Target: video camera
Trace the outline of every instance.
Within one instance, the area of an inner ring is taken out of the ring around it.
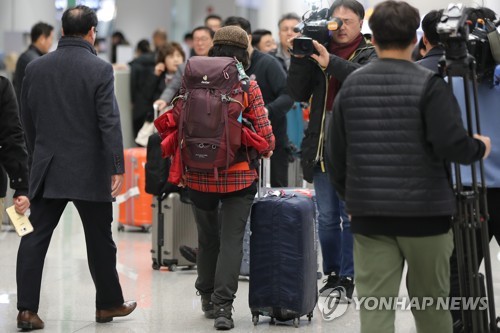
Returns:
[[[304,36],[295,38],[293,41],[293,54],[307,56],[316,52],[312,42],[314,40],[327,47],[331,38],[330,31],[338,30],[343,24],[342,20],[338,18],[331,18],[331,12],[327,7],[320,10],[315,6],[313,6],[311,11],[306,12],[302,17],[302,22],[293,28],[295,32],[299,32]]]
[[[476,69],[478,81],[484,78],[491,79],[496,63],[500,63],[498,56],[500,52],[500,36],[496,28],[500,22],[494,23],[488,19],[479,19],[475,22],[468,21],[467,19],[472,9],[464,7],[463,4],[450,4],[447,9],[443,14],[437,28],[440,39],[445,48],[445,57],[448,62],[466,62],[468,55],[474,56],[476,63]],[[469,33],[469,26],[474,28]]]

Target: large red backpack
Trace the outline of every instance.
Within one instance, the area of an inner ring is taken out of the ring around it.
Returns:
[[[242,80],[238,74],[237,61],[229,57],[206,57],[196,56],[189,59],[186,65],[180,94],[173,110],[178,112],[179,146],[181,150],[181,160],[184,168],[195,171],[204,172],[213,172],[216,177],[219,169],[225,169],[235,162],[237,152],[241,145],[242,114],[245,108],[245,94],[248,90],[248,81]]]

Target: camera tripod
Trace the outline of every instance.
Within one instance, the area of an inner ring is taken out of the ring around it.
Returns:
[[[453,223],[460,290],[460,297],[467,299],[478,300],[482,297],[487,299],[487,309],[480,309],[480,304],[486,304],[478,301],[476,309],[467,309],[461,306],[463,327],[461,332],[470,333],[500,332],[497,324],[499,320],[496,316],[492,276],[491,260],[489,246],[488,217],[488,210],[486,196],[486,185],[483,164],[483,160],[466,167],[454,164],[455,178],[455,191],[457,198],[457,212]],[[473,136],[474,132],[480,134],[480,123],[476,74],[476,63],[474,57],[468,54],[465,58],[457,60],[453,59],[442,59],[440,64],[451,88],[453,84],[452,77],[461,77],[463,80],[465,103],[466,126],[469,136]],[[465,187],[462,182],[462,174],[465,170],[471,173],[472,185]],[[481,246],[484,260],[485,276],[479,273],[480,257],[477,246]],[[471,102],[475,106],[472,110]]]

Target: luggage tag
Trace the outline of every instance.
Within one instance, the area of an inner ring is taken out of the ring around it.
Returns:
[[[21,237],[34,231],[34,229],[28,218],[28,217],[23,214],[19,214],[15,211],[15,207],[14,205],[7,208],[6,211],[17,233]]]

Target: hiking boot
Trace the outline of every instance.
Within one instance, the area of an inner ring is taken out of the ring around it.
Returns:
[[[216,304],[214,308],[215,312],[215,314],[214,327],[218,330],[229,330],[233,328],[234,328],[234,323],[232,317],[232,304],[230,303],[225,304],[227,305],[218,305]]]
[[[192,248],[188,246],[184,245],[183,245],[179,247],[179,250],[182,256],[187,260],[195,264],[196,264],[198,249],[196,248]]]
[[[319,294],[321,295],[324,292],[329,289],[333,289],[339,284],[340,280],[339,276],[338,276],[334,273],[330,273],[327,278],[322,281],[326,284],[319,290]]]
[[[211,294],[203,294],[201,295],[201,299],[202,311],[203,311],[206,318],[211,319],[215,319],[214,304],[211,300]]]

